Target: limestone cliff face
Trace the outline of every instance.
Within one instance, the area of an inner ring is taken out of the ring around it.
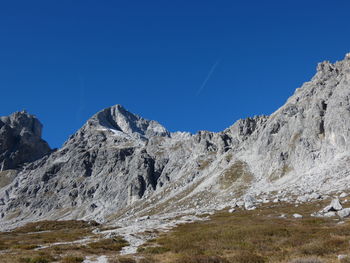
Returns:
[[[343,60],[335,63],[323,62],[318,65],[316,75],[295,92],[282,107],[270,116],[259,116],[238,121],[230,127],[219,133],[201,131],[196,134],[177,132],[172,134],[156,121],[149,121],[131,113],[119,105],[102,110],[89,119],[84,126],[68,139],[62,148],[24,166],[13,181],[0,188],[0,225],[4,226],[20,222],[43,219],[78,218],[107,221],[148,214],[170,213],[176,211],[206,211],[241,198],[248,193],[262,197],[278,191],[287,194],[299,195],[312,191],[326,193],[350,187],[350,98],[350,55]],[[26,128],[34,139],[40,136],[41,125],[33,123]],[[5,141],[0,147],[3,153],[13,146]],[[13,123],[7,118],[1,118],[2,123]],[[11,130],[14,125],[6,124]],[[4,170],[12,167],[3,165]],[[9,130],[2,125],[1,130]]]

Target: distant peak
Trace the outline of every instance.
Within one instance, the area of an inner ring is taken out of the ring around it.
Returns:
[[[30,131],[37,136],[41,137],[42,131],[42,125],[38,119],[33,115],[29,114],[26,110],[21,110],[23,111],[18,111],[11,114],[12,115],[0,117],[1,122],[10,126],[10,127],[19,131],[23,129],[26,129]]]
[[[141,136],[147,138],[154,136],[169,136],[170,134],[163,126],[156,121],[152,120],[148,120],[141,117],[137,115],[132,113],[119,104],[117,104],[101,111],[96,114],[90,119],[90,123],[95,123],[106,128],[123,132],[130,135]]]

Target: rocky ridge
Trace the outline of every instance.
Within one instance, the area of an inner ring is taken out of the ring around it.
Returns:
[[[221,208],[239,206],[253,210],[258,203],[286,201],[293,202],[304,202],[326,196],[349,188],[350,160],[349,148],[350,130],[350,57],[348,54],[343,60],[335,63],[323,62],[318,65],[316,75],[296,91],[281,108],[269,116],[258,116],[241,120],[219,133],[201,131],[195,134],[179,132],[171,133],[157,122],[144,119],[128,111],[119,105],[102,110],[89,119],[86,124],[67,140],[63,147],[21,167],[13,180],[0,188],[0,227],[5,228],[29,221],[48,219],[89,219],[123,225],[139,224],[139,218],[157,218],[164,223],[175,217],[208,213]]]

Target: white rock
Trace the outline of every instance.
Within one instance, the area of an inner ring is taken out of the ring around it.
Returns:
[[[329,211],[331,212],[328,212],[322,215],[325,217],[333,217],[337,215],[334,211]]]
[[[263,203],[266,204],[270,202],[271,201],[267,199],[263,199]]]
[[[236,203],[238,207],[243,207],[245,203],[243,202],[245,201],[239,201]]]
[[[338,198],[336,198],[331,201],[330,205],[327,206],[320,211],[320,213],[326,213],[332,211],[338,211],[342,209],[342,204],[341,206],[340,202]]]
[[[232,213],[236,211],[234,208],[232,208],[227,211],[230,213]]]
[[[297,219],[302,218],[303,218],[303,216],[299,214],[296,213],[294,214],[293,215],[294,218],[299,218]]]
[[[279,198],[275,198],[273,201],[273,203],[278,203],[280,201]]]
[[[246,210],[250,210],[255,209],[255,205],[256,201],[254,197],[250,195],[246,195],[244,198],[244,207]]]
[[[333,206],[329,205],[325,207],[319,212],[322,213],[326,213],[334,209],[331,207]]]
[[[287,215],[286,214],[282,214],[278,217],[281,218],[287,218]]]
[[[337,256],[338,260],[341,260],[349,258],[349,256],[345,254],[341,254]]]
[[[314,200],[322,198],[320,194],[313,192],[315,193],[310,194],[309,197],[310,200]]]
[[[297,202],[298,201],[303,203],[308,201],[309,200],[309,196],[307,195],[303,195],[305,196],[300,196],[297,198]]]
[[[342,192],[339,197],[342,198],[346,197],[347,195],[348,197],[348,194],[344,192]]]
[[[350,216],[350,208],[345,208],[337,212],[338,216],[342,218]]]
[[[338,198],[334,198],[336,199],[333,199],[330,205],[331,205],[334,210],[338,211],[342,209],[343,208]]]
[[[247,209],[248,210],[254,210],[258,207],[254,206],[252,206]]]

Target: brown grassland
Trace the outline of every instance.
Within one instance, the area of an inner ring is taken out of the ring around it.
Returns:
[[[82,262],[87,255],[106,255],[110,257],[110,263],[233,263],[254,263],[277,262],[305,263],[336,262],[350,262],[346,259],[341,261],[336,258],[340,254],[350,254],[350,220],[343,221],[338,218],[317,218],[309,215],[329,203],[329,200],[296,206],[289,204],[269,204],[252,211],[239,210],[233,213],[222,211],[210,217],[210,220],[181,225],[169,232],[160,234],[158,238],[149,241],[143,246],[138,249],[137,255],[125,257],[118,256],[118,252],[128,243],[119,237],[108,239],[98,239],[98,235],[91,234],[92,229],[97,227],[82,221],[65,221],[53,222],[47,221],[29,224],[13,231],[0,233],[0,262],[13,263],[43,263],[54,262],[73,263]],[[38,250],[34,250],[41,245],[82,239],[89,236],[93,240],[87,244],[69,244],[53,246]],[[303,219],[296,219],[292,217],[293,212],[304,215]],[[287,214],[288,218],[280,218],[281,213]]]
[[[237,211],[231,214],[226,211],[220,212],[211,217],[208,221],[198,222],[179,226],[171,232],[163,234],[158,238],[149,242],[139,249],[139,253],[151,262],[174,263],[252,263],[277,262],[309,263],[326,262],[339,262],[336,255],[343,254],[350,254],[350,221],[339,224],[339,218],[319,218],[311,217],[310,214],[318,210],[328,202],[319,202],[310,204],[305,204],[298,207],[288,204],[271,204],[252,211]],[[301,213],[305,218],[297,219],[292,217],[292,213]],[[282,213],[288,214],[288,218],[279,218]],[[344,260],[341,262],[350,262]]]

